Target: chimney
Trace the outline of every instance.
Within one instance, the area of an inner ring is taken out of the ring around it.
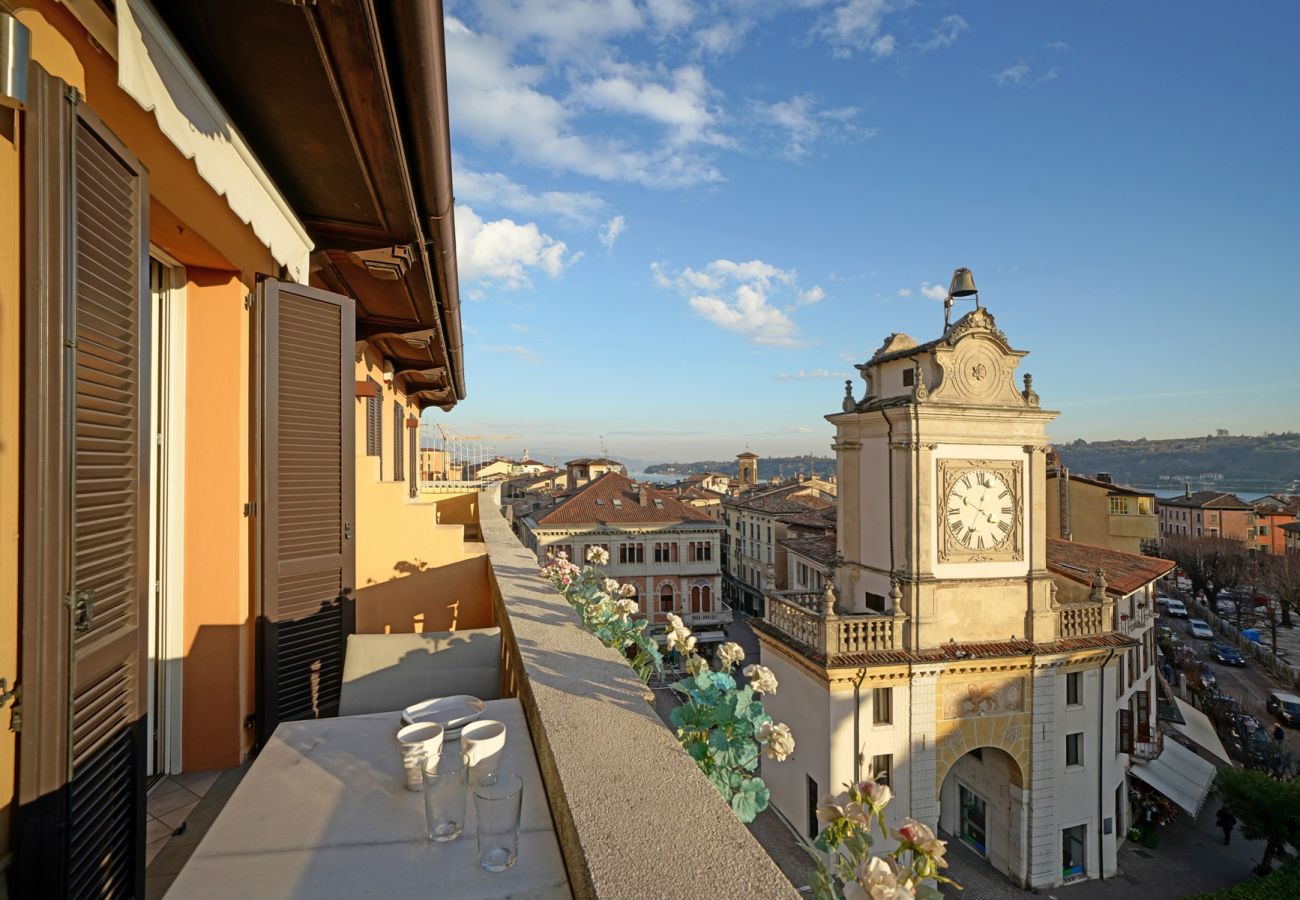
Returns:
[[[1114,482],[1110,473],[1106,472],[1097,472],[1095,478],[1097,481],[1109,484]]]
[[[1191,494],[1190,487],[1190,481],[1185,481],[1185,498],[1190,498]]]

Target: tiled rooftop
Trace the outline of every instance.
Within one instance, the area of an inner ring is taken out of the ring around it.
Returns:
[[[1176,563],[1164,559],[1133,554],[1071,541],[1049,538],[1047,542],[1047,567],[1052,573],[1082,584],[1091,584],[1095,571],[1102,568],[1107,584],[1108,593],[1123,596],[1133,592],[1155,579],[1167,574],[1174,569]]]
[[[608,472],[534,517],[539,526],[593,524],[658,524],[680,522],[713,522],[712,518],[702,511],[683,502],[669,493],[638,484],[619,472]]]

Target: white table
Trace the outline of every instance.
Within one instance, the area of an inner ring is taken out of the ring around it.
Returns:
[[[524,782],[519,857],[514,867],[492,874],[479,867],[473,797],[469,796],[465,831],[458,840],[442,844],[426,839],[423,794],[404,789],[401,757],[395,736],[401,716],[398,712],[281,723],[169,890],[169,898],[313,898],[379,896],[398,897],[499,898],[514,896],[569,898],[571,894],[522,709],[517,699],[489,701],[483,718],[502,721],[509,731],[500,771],[518,773]]]

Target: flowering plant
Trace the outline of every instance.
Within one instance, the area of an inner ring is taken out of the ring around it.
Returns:
[[[605,645],[625,653],[634,648],[631,664],[643,681],[662,667],[662,657],[656,642],[646,632],[647,621],[632,616],[640,610],[632,588],[605,577],[596,566],[608,563],[608,552],[598,547],[589,547],[587,554],[588,566],[580,567],[569,560],[564,552],[549,556],[540,573],[548,579],[580,615],[583,625]]]
[[[684,654],[689,675],[671,686],[685,702],[671,711],[670,720],[677,729],[678,739],[743,822],[751,822],[769,803],[769,790],[756,772],[761,755],[782,762],[794,751],[794,737],[786,724],[775,724],[755,695],[775,693],[778,682],[770,670],[760,665],[750,665],[743,671],[751,682],[739,688],[730,670],[744,660],[744,650],[732,641],[722,645],[717,651],[720,667],[716,672],[694,651],[695,639],[678,616],[669,615],[668,646]]]
[[[731,671],[744,660],[744,650],[735,642],[724,643],[716,652],[721,668],[713,672],[708,660],[695,651],[697,640],[679,616],[668,615],[667,649],[681,656],[687,676],[671,686],[684,700],[669,715],[679,741],[743,822],[751,822],[769,803],[769,790],[756,773],[761,756],[781,762],[794,751],[794,738],[787,725],[774,723],[756,695],[775,693],[778,684],[773,672],[761,665],[749,665],[743,670],[750,683],[739,688]],[[631,663],[643,680],[663,669],[663,657],[654,640],[647,633],[647,620],[633,617],[639,610],[634,589],[604,576],[599,567],[609,563],[608,552],[598,547],[587,548],[587,566],[578,567],[563,552],[549,556],[541,572],[579,613],[584,626],[606,645],[624,652],[636,649]]]
[[[811,884],[814,896],[822,900],[914,900],[938,900],[941,896],[938,883],[956,884],[938,871],[946,866],[946,842],[938,839],[927,825],[907,817],[893,835],[899,841],[894,851],[879,855],[871,854],[873,826],[878,824],[882,837],[888,837],[883,808],[892,800],[892,791],[888,786],[869,781],[847,786],[845,791],[823,799],[817,810],[818,820],[826,824],[809,850],[818,867]]]

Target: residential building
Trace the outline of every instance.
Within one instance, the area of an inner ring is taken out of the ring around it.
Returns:
[[[724,473],[714,472],[704,472],[689,475],[680,483],[683,488],[696,487],[721,494],[727,493],[734,479]]]
[[[1279,527],[1284,534],[1284,549],[1286,553],[1300,553],[1300,522],[1288,522]]]
[[[1250,520],[1251,524],[1247,530],[1247,545],[1252,552],[1259,552],[1274,555],[1280,555],[1286,552],[1285,533],[1282,529],[1284,525],[1298,520],[1291,508],[1274,506],[1267,504],[1254,504]]]
[[[835,427],[839,493],[835,548],[786,539],[787,579],[802,580],[803,590],[766,587],[766,614],[756,624],[763,662],[775,672],[782,689],[766,701],[769,712],[799,735],[797,764],[763,772],[776,808],[803,835],[817,834],[816,800],[844,783],[869,778],[890,784],[895,798],[887,813],[892,826],[908,815],[964,841],[1018,884],[1037,888],[1112,874],[1128,820],[1129,770],[1135,757],[1160,765],[1154,701],[1153,583],[1174,564],[1104,548],[1048,539],[1045,427],[1057,414],[1043,409],[1027,375],[1022,389],[1013,382],[1023,352],[1013,349],[986,309],[978,307],[926,344],[896,333],[859,369],[866,384],[865,397],[845,396],[841,412],[826,417]]]
[[[572,491],[557,495],[549,505],[516,514],[521,541],[543,561],[548,555],[562,551],[581,565],[589,548],[597,545],[609,553],[608,576],[634,588],[643,613],[654,624],[666,623],[668,613],[676,613],[691,625],[720,624],[731,620],[730,610],[723,602],[720,556],[721,526],[707,514],[667,493],[633,481],[620,472],[610,471]]]
[[[721,522],[722,518],[722,503],[726,495],[698,484],[691,484],[682,488],[675,488],[671,491],[683,502],[708,514],[714,521]]]
[[[1214,491],[1191,492],[1189,487],[1181,497],[1158,499],[1158,511],[1161,537],[1223,537],[1245,542],[1254,542],[1249,533],[1254,524],[1254,509],[1234,494]]]
[[[569,461],[565,464],[569,487],[575,488],[592,481],[596,480],[608,472],[616,472],[626,475],[626,467],[616,460],[603,457],[594,458],[580,458]]]
[[[236,767],[286,719],[332,715],[337,707],[344,638],[348,632],[445,628],[455,608],[464,627],[491,622],[485,550],[462,536],[478,497],[419,498],[418,419],[425,408],[451,409],[464,393],[441,24],[423,4],[305,6],[240,2],[73,4],[32,0],[12,17],[1,11],[4,63],[28,74],[25,93],[0,103],[0,531],[0,679],[21,688],[20,729],[0,728],[0,849],[16,896],[144,895],[146,782],[151,776]],[[32,64],[7,54],[29,46]],[[447,565],[466,579],[430,574]]]
[[[1099,473],[1095,476],[1087,476],[1072,472],[1058,463],[1049,465],[1047,471],[1047,526],[1049,538],[1061,538],[1138,554],[1154,546],[1158,541],[1160,534],[1154,494],[1114,483],[1107,473]]]
[[[733,606],[755,615],[761,615],[764,607],[764,592],[766,588],[784,589],[786,567],[785,550],[778,542],[790,535],[790,526],[783,519],[787,516],[834,508],[835,486],[819,478],[776,486],[751,486],[742,493],[724,498],[722,505],[727,544],[727,566],[724,572],[724,598]]]
[[[524,474],[518,470],[519,466],[518,462],[507,457],[499,456],[489,460],[463,466],[462,473],[463,480],[472,481],[503,481],[516,475]]]

